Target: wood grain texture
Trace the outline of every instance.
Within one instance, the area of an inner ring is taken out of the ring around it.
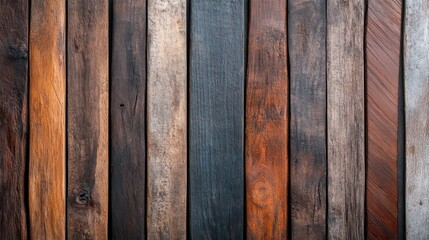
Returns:
[[[364,64],[363,51],[364,29],[364,0],[351,1],[345,0],[343,1],[328,1],[327,6],[327,94],[328,150],[328,239],[364,239],[365,187],[365,169],[364,88]]]
[[[187,69],[186,0],[164,1],[148,0],[148,95],[147,99],[148,139],[148,204],[147,223],[148,239],[186,239],[186,220],[187,210],[186,205],[187,183]]]
[[[291,119],[290,126],[290,177],[291,239],[326,239],[326,218],[327,201],[326,196],[327,184],[326,137],[326,4],[325,0],[306,1],[302,0],[289,0],[288,6],[289,12],[289,27],[288,36],[289,40],[290,82]]]
[[[246,167],[246,226],[248,239],[287,239],[288,201],[288,93],[288,88],[286,12],[287,0],[271,0],[267,1],[251,0],[250,5],[247,77],[246,102],[246,131],[245,135]]]
[[[68,82],[67,108],[68,154],[68,178],[67,201],[67,231],[68,239],[107,239],[108,235],[107,226],[108,214],[108,53],[109,49],[108,26],[108,1],[102,0],[70,0],[68,4],[68,63],[67,78]]]
[[[369,0],[367,8],[366,43],[366,61],[367,141],[367,162],[366,189],[367,235],[368,239],[398,239],[398,168],[397,164],[398,158],[398,115],[400,67],[401,33],[401,17],[402,5],[401,0]]]
[[[65,127],[66,119],[66,64],[65,60],[66,54],[65,24],[66,18],[66,1],[46,0],[32,0],[31,5],[30,60],[30,94],[29,103],[30,123],[29,196],[30,234],[32,239],[65,239],[66,211],[65,201],[66,189],[65,185],[66,163],[66,131]]]
[[[242,239],[244,235],[244,136],[244,100],[246,32],[245,19],[247,18],[245,14],[247,4],[247,0],[227,0],[223,1],[201,0],[190,0],[190,50],[189,126],[189,180],[190,198],[189,203],[190,235],[191,239]]]
[[[28,214],[25,204],[25,182],[27,171],[26,160],[27,156],[26,152],[27,146],[27,100],[28,78],[28,33],[29,25],[28,21],[29,7],[27,0],[19,0],[13,1],[1,0],[0,3],[0,210],[0,239],[27,239],[27,218]]]
[[[406,140],[406,235],[407,239],[429,239],[429,127],[429,55],[427,54],[429,51],[429,2],[422,0],[406,1],[405,15],[404,68],[405,94]]]
[[[114,0],[112,4],[112,28],[111,65],[110,144],[111,149],[110,162],[110,217],[110,230],[112,239],[141,239],[145,238],[146,178],[146,134],[145,130],[146,116],[145,109],[146,99],[146,1]]]

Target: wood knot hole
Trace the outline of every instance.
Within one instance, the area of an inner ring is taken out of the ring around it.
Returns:
[[[88,204],[90,200],[90,196],[89,191],[85,189],[81,189],[78,193],[77,195],[76,202],[80,205],[86,205]]]

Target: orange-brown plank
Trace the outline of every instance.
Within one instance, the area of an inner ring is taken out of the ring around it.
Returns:
[[[30,116],[30,149],[29,172],[29,199],[30,221],[30,234],[32,239],[65,239],[65,144],[65,117],[66,101],[65,97],[66,87],[65,48],[65,1],[49,0],[32,0],[31,5],[30,60]]]
[[[366,194],[368,239],[398,239],[398,179],[397,175],[398,143],[398,87],[400,75],[401,22],[401,13],[402,5],[401,0],[368,0],[366,39],[367,117],[367,175]]]
[[[288,121],[287,116],[288,106],[287,45],[286,22],[286,0],[271,0],[267,1],[251,0],[250,7],[249,38],[246,100],[246,162],[247,238],[252,239],[287,239],[287,212],[288,200],[287,196],[288,166]]]

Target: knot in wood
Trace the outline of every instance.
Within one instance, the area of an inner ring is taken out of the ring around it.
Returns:
[[[78,193],[76,198],[76,202],[80,205],[87,205],[89,203],[90,199],[90,195],[89,191],[85,189],[81,189]]]

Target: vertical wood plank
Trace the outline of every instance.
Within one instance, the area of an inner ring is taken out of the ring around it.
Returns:
[[[429,55],[427,54],[429,51],[429,2],[422,0],[406,1],[405,14],[404,71],[405,90],[406,140],[406,235],[407,239],[429,239],[429,178],[429,120],[428,116],[429,110]]]
[[[190,233],[192,239],[212,238],[217,239],[242,239],[244,234],[244,151],[243,147],[244,133],[244,81],[246,40],[245,21],[247,0],[227,0],[223,1],[201,0],[190,0],[190,70],[189,145]]]
[[[364,239],[365,183],[365,164],[364,93],[364,66],[363,51],[364,29],[364,0],[351,1],[345,0],[343,1],[328,1],[327,6],[327,97],[328,145],[328,239]]]
[[[114,0],[112,4],[112,30],[111,77],[110,134],[111,144],[110,173],[110,209],[111,213],[110,230],[112,239],[141,239],[145,238],[146,179],[146,134],[145,130],[146,66],[146,1]]]
[[[267,1],[251,0],[250,5],[248,58],[247,73],[246,106],[246,186],[246,219],[247,239],[287,239],[288,197],[288,124],[288,75],[287,63],[286,0],[271,0]]]
[[[0,207],[0,239],[27,239],[27,210],[25,204],[25,176],[26,172],[27,124],[28,54],[28,16],[29,8],[27,0],[18,0],[14,1],[1,1],[0,4]]]
[[[67,78],[68,84],[67,107],[68,153],[68,178],[67,201],[67,231],[68,239],[107,239],[108,235],[107,228],[108,212],[108,49],[108,0],[70,0],[68,4],[68,67]]]
[[[289,45],[291,110],[290,137],[290,149],[291,225],[291,239],[326,239],[326,209],[327,205],[326,192],[326,171],[327,167],[326,152],[326,20],[326,0],[309,1],[299,0],[289,0],[289,29],[288,33]]]
[[[66,154],[65,149],[66,131],[65,127],[66,95],[65,35],[66,1],[46,0],[32,0],[31,5],[30,62],[30,77],[31,81],[30,88],[30,132],[29,189],[30,231],[31,239],[65,239],[66,210],[65,203],[65,174]]]
[[[367,8],[366,43],[366,62],[367,130],[367,176],[366,189],[367,235],[368,239],[398,239],[398,170],[397,166],[398,156],[398,116],[400,65],[401,33],[401,22],[402,0],[387,1],[383,0],[369,0]]]
[[[148,239],[186,239],[186,225],[187,163],[187,69],[186,0],[166,1],[148,0],[148,112],[148,208],[147,223]]]

